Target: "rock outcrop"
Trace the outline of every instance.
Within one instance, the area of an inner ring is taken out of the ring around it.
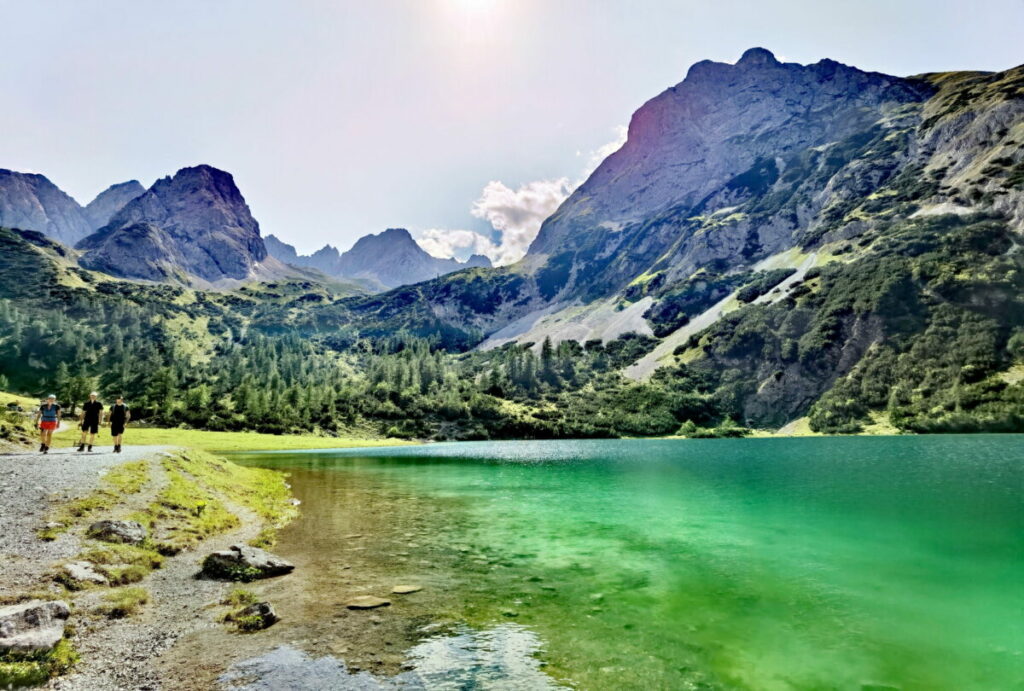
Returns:
[[[204,559],[201,572],[208,577],[240,581],[248,581],[288,574],[294,570],[294,565],[279,557],[264,550],[246,545],[233,545],[227,550],[213,552]]]
[[[158,281],[190,282],[191,276],[211,283],[224,279],[247,279],[268,255],[257,224],[230,174],[207,165],[180,169],[173,177],[162,178],[144,193],[134,198],[112,217],[108,224],[76,245],[85,252],[80,261],[84,267],[120,276]]]
[[[147,537],[147,531],[143,525],[135,521],[101,520],[90,525],[87,533],[89,537],[107,542],[137,545],[145,541]]]
[[[30,654],[50,651],[64,637],[66,620],[70,617],[70,608],[64,601],[43,601],[35,600],[19,604],[0,607],[0,653]]]
[[[89,234],[93,230],[83,209],[74,199],[61,190],[43,175],[17,172],[0,168],[0,226],[37,231],[70,247]]]
[[[260,630],[268,628],[280,620],[273,606],[267,602],[259,602],[250,605],[230,615],[227,619],[235,623],[244,630],[251,631]]]
[[[92,563],[85,561],[76,561],[63,564],[58,579],[70,588],[77,589],[85,585],[106,585],[109,579],[95,567]]]

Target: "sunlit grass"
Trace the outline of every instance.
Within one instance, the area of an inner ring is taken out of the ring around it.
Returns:
[[[248,432],[220,432],[174,428],[133,427],[129,426],[124,435],[125,446],[152,445],[178,446],[213,452],[231,452],[273,450],[294,450],[408,445],[414,442],[395,439],[374,439],[304,435],[279,435]],[[58,447],[68,447],[77,445],[80,433],[77,429],[73,428],[54,434],[54,445]],[[102,428],[97,438],[98,445],[110,446],[109,428]]]

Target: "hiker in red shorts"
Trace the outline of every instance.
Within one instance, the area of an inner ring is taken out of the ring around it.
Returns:
[[[61,409],[56,400],[56,396],[51,394],[47,398],[46,403],[41,405],[35,415],[35,419],[38,423],[40,431],[41,445],[39,451],[43,453],[48,453],[52,439],[53,431],[57,429],[59,425],[61,417]]]

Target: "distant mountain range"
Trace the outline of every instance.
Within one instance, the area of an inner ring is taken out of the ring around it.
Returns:
[[[83,251],[79,261],[83,267],[121,277],[195,285],[217,285],[225,281],[270,280],[296,273],[285,266],[316,270],[334,278],[354,280],[372,293],[426,280],[465,268],[492,266],[485,256],[473,256],[467,262],[433,257],[420,248],[405,229],[392,229],[362,238],[345,254],[328,245],[311,256],[299,256],[293,247],[272,236],[262,238],[258,224],[230,174],[207,165],[180,169],[175,175],[160,179],[147,190],[136,180],[110,186],[84,208],[42,175],[0,170],[0,226],[39,231],[65,245]]]
[[[331,276],[365,281],[388,289],[407,284],[414,284],[466,268],[492,266],[488,258],[481,255],[474,255],[464,262],[449,258],[434,257],[421,248],[406,229],[392,228],[378,234],[371,234],[360,238],[350,250],[342,253],[328,244],[311,255],[298,255],[294,247],[271,235],[264,238],[269,254],[290,265],[315,269]]]
[[[134,188],[93,203],[94,217],[41,176],[0,172],[0,224],[34,229],[82,249],[81,265],[119,275],[183,283],[259,277],[266,267],[354,278],[393,290],[354,297],[301,296],[285,312],[261,315],[278,328],[330,334],[334,345],[403,334],[422,336],[451,351],[497,349],[512,343],[628,341],[625,375],[636,382],[656,381],[685,397],[698,394],[746,425],[776,428],[807,416],[816,430],[850,432],[885,414],[903,429],[1017,429],[1024,394],[1024,66],[1000,72],[952,72],[899,77],[860,70],[828,59],[807,65],[780,62],[766,49],[753,48],[733,64],[704,61],[691,66],[684,80],[645,103],[632,117],[627,140],[544,223],[524,259],[515,265],[488,269],[482,258],[466,264],[430,257],[401,229],[365,237],[344,254],[329,246],[308,257],[274,238],[264,239],[229,174],[204,166],[180,171],[113,211]],[[21,246],[24,267],[38,253]],[[14,234],[11,247],[35,241]]]

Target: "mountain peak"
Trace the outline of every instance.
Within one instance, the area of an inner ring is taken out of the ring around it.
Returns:
[[[130,201],[98,231],[81,242],[79,247],[88,251],[82,265],[130,277],[162,280],[162,272],[148,270],[156,261],[171,261],[179,271],[210,281],[247,278],[267,255],[258,225],[229,172],[204,164],[180,169],[172,176],[159,179],[147,190]],[[148,262],[134,265],[146,271],[130,273],[125,258],[126,249],[134,246],[141,252],[152,254]],[[139,233],[128,230],[145,225],[147,242],[141,243]]]
[[[0,168],[0,225],[41,232],[69,246],[73,245],[92,230],[81,206],[44,176],[37,173],[24,173]]]
[[[759,47],[754,47],[745,51],[736,65],[739,66],[752,66],[770,64],[779,64],[773,53],[765,48]]]
[[[93,230],[97,230],[110,222],[111,218],[133,199],[145,193],[145,189],[136,179],[112,185],[98,195],[84,209],[85,214]]]

